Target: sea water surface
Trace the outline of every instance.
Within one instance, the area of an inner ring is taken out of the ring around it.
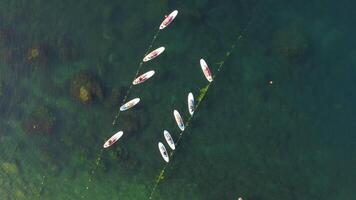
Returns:
[[[231,0],[216,1],[202,0],[180,1],[157,0],[153,1],[91,0],[0,0],[0,200],[41,200],[104,199],[139,200],[148,199],[163,167],[166,166],[164,175],[152,195],[153,200],[235,200],[241,196],[245,200],[355,200],[356,176],[356,114],[356,51],[354,2],[346,0],[337,1],[303,0],[296,1],[268,0],[263,1]],[[176,141],[180,133],[173,117],[173,109],[179,110],[184,120],[189,117],[186,99],[190,91],[198,98],[201,89],[208,84],[199,66],[200,57],[206,60],[213,74],[217,74],[176,149],[175,154],[167,166],[161,157],[157,147],[159,141],[164,142],[163,130],[168,129]],[[180,11],[177,18],[165,29],[158,34],[152,48],[165,47],[166,51],[160,56],[142,66],[140,74],[154,69],[157,73],[147,82],[131,88],[127,100],[138,97],[142,100],[137,106],[120,114],[116,124],[112,124],[137,69],[164,16],[176,9]],[[102,149],[103,142],[120,129],[125,135],[109,149]],[[229,55],[218,74],[218,66]],[[236,40],[248,24],[247,29],[243,36]]]

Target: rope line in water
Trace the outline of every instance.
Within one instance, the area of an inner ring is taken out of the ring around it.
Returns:
[[[43,174],[42,178],[39,191],[38,192],[38,199],[40,199],[42,191],[43,191],[43,186],[45,183],[46,176],[44,175]]]
[[[145,55],[143,56],[145,56],[149,53],[153,46],[153,45],[161,30],[159,29],[154,36],[149,46],[146,51]],[[133,84],[131,82],[129,89],[127,90],[122,102],[123,105],[126,102],[127,98],[130,93],[130,91],[132,88]],[[141,68],[142,68],[144,62],[143,61],[142,59],[141,62],[140,62],[138,67],[136,71],[134,79],[131,80],[133,80],[137,77],[139,73]],[[115,125],[121,112],[119,110],[115,117],[114,121],[112,123],[113,127]]]
[[[236,45],[244,35],[247,31],[254,18],[254,14],[252,16],[245,27],[240,33],[235,40],[228,51],[226,52],[224,57],[221,62],[218,63],[218,66],[217,71],[213,76],[213,81],[217,75],[221,70],[223,66],[226,61],[230,56],[233,50],[235,49]],[[180,134],[177,140],[176,145],[178,146],[180,141],[181,141],[183,134],[183,133],[189,126],[192,119],[206,95],[211,85],[214,81],[213,82],[209,82],[206,86],[201,89],[200,88],[200,93],[197,99],[197,101],[196,105],[194,109],[194,114],[189,117],[185,123],[185,130],[180,132]],[[159,184],[164,178],[164,174],[166,169],[169,164],[170,163],[165,163],[159,174],[151,191],[148,199],[151,200]],[[170,156],[171,160],[173,158],[175,151],[171,151]]]
[[[103,151],[102,147],[95,161],[95,165],[94,167],[90,172],[90,176],[88,180],[88,182],[85,187],[86,190],[89,190],[89,183],[93,182],[92,181],[92,177],[95,173],[98,168],[102,157]],[[84,195],[82,195],[81,197],[83,200],[84,196]]]
[[[102,147],[95,161],[95,165],[91,171],[90,172],[90,176],[88,180],[88,182],[85,187],[86,190],[89,190],[89,183],[93,182],[92,181],[92,178],[94,175],[99,166],[103,154],[103,150]],[[149,53],[153,46],[161,30],[160,28],[154,35],[146,51],[144,56],[145,56]],[[126,102],[127,98],[128,97],[133,86],[132,81],[128,89],[127,90],[122,102],[123,105]],[[135,74],[135,77],[131,80],[134,80],[138,75],[139,74],[144,62],[143,61],[141,58],[141,62],[140,62]],[[117,111],[119,112],[115,115],[114,121],[113,119],[112,125],[115,126],[115,124],[117,124],[121,111]],[[84,194],[80,197],[83,199],[84,198]]]

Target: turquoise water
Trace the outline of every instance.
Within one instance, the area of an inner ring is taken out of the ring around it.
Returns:
[[[0,120],[0,199],[42,199],[46,200],[69,199],[148,199],[159,175],[165,164],[158,151],[157,142],[163,140],[163,129],[168,129],[176,140],[180,132],[174,121],[172,111],[178,108],[184,119],[188,119],[186,100],[189,90],[197,96],[207,82],[200,71],[199,60],[203,56],[216,76],[205,97],[186,131],[153,195],[153,199],[202,199],[206,200],[235,199],[241,196],[248,200],[303,199],[330,199],[337,200],[356,199],[353,190],[356,186],[355,158],[356,148],[355,126],[356,96],[353,86],[356,82],[356,54],[353,33],[354,3],[350,1],[235,1],[115,1],[22,1],[4,1],[0,2]],[[161,56],[142,66],[140,73],[154,69],[156,75],[144,84],[131,88],[128,98],[140,97],[141,101],[138,107],[120,114],[116,126],[112,123],[140,62],[164,15],[175,9],[179,10],[178,17],[170,26],[159,33],[153,47],[166,46],[166,51]],[[119,129],[125,132],[123,138],[111,148],[103,150],[102,143]],[[237,42],[234,51],[229,51],[236,38],[251,20],[251,24],[243,37]],[[227,52],[231,53],[217,75],[217,69]]]

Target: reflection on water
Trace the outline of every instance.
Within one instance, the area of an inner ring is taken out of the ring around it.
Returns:
[[[355,61],[354,41],[348,39],[353,27],[350,21],[353,11],[336,3],[311,1],[286,2],[275,0],[256,3],[248,1],[229,1],[220,2],[199,0],[183,2],[155,1],[149,2],[93,1],[80,2],[60,1],[0,1],[0,199],[147,199],[164,163],[157,148],[157,141],[163,141],[162,130],[167,129],[175,140],[180,134],[171,113],[175,109],[179,110],[184,120],[188,118],[186,96],[190,90],[197,95],[206,82],[199,65],[199,59],[205,57],[213,74],[238,34],[256,9],[256,17],[247,34],[240,42],[213,83],[206,97],[187,130],[154,195],[154,199],[237,199],[240,195],[247,199],[353,199],[356,175],[353,169],[355,162],[351,155],[355,153],[354,119],[355,107],[355,70],[352,66]],[[155,76],[145,83],[131,89],[128,99],[140,97],[141,102],[131,110],[121,114],[114,128],[112,123],[140,62],[164,15],[177,8],[180,12],[173,24],[158,36],[152,48],[167,47],[164,54],[141,67],[143,71],[155,70]],[[102,150],[103,141],[119,130],[126,132],[121,140],[110,148]]]

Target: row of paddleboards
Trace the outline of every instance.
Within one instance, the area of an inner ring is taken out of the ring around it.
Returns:
[[[137,85],[142,83],[153,77],[155,74],[155,70],[150,70],[135,78],[132,83],[133,85]],[[178,13],[178,11],[176,10],[165,16],[165,18],[159,27],[160,31],[165,28],[174,20]],[[143,58],[143,62],[147,62],[157,57],[165,51],[165,47],[159,47],[148,54]],[[213,77],[207,64],[204,59],[200,59],[200,65],[204,75],[209,82],[213,82]],[[103,147],[107,148],[111,146],[117,142],[123,135],[123,131],[119,131],[113,135],[104,143]],[[125,111],[135,106],[140,102],[140,98],[134,98],[123,104],[120,108],[121,112]],[[186,129],[182,118],[180,114],[177,110],[173,110],[173,115],[177,124],[179,128],[182,132]],[[171,150],[175,150],[175,144],[173,138],[170,133],[166,130],[163,131],[164,138]],[[190,115],[193,115],[195,109],[194,98],[193,94],[190,92],[188,95],[188,110]],[[159,142],[158,145],[159,150],[163,158],[167,162],[169,162],[169,157],[168,152],[166,148],[162,142]]]
[[[144,82],[149,79],[155,74],[155,70],[151,70],[139,76],[133,80],[132,85],[137,85]],[[113,135],[107,140],[105,142],[103,145],[103,148],[107,148],[109,147],[118,141],[123,135],[123,131],[119,131]],[[167,27],[174,19],[177,15],[179,11],[175,10],[172,12],[167,16],[165,16],[165,18],[160,25],[159,28],[161,30]],[[153,59],[163,53],[165,49],[164,47],[159,47],[145,56],[143,59],[143,63]],[[130,100],[120,107],[120,111],[124,111],[129,109],[133,107],[139,103],[140,102],[140,98],[135,98],[131,100]]]
[[[173,115],[177,124],[178,128],[183,132],[185,129],[184,121],[183,120],[180,114],[177,110],[173,110]],[[164,137],[171,150],[175,150],[175,144],[173,139],[170,133],[166,130],[164,130],[163,135],[164,133]],[[159,150],[163,159],[168,163],[169,161],[169,157],[167,149],[165,147],[162,142],[159,142],[158,145]],[[193,115],[195,107],[194,102],[194,98],[192,93],[189,93],[188,96],[188,110],[191,116],[192,115]]]

